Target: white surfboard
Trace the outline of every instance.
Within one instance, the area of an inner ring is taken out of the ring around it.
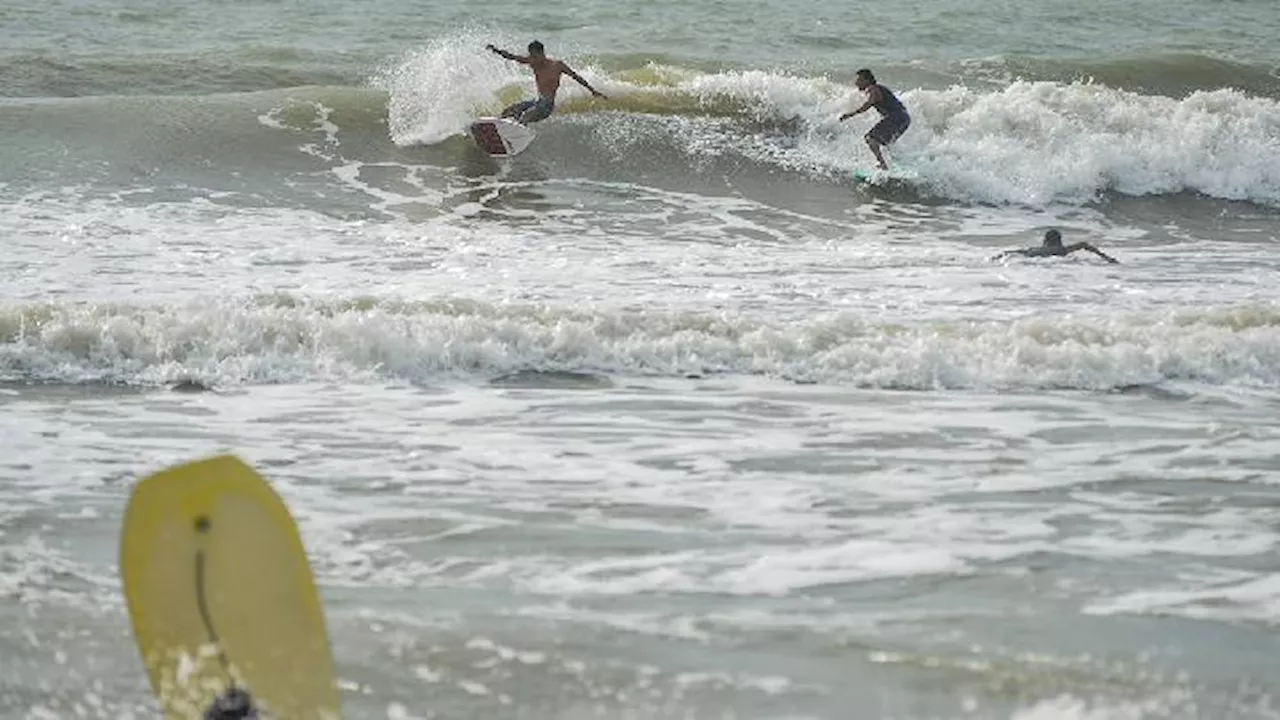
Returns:
[[[536,136],[532,129],[512,119],[492,117],[480,117],[467,128],[471,136],[477,145],[493,157],[512,157],[526,149]]]

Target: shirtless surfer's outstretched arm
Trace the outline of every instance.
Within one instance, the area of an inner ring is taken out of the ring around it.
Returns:
[[[524,64],[529,64],[530,58],[526,56],[517,55],[508,51],[498,48],[492,44],[488,44],[485,48],[506,59]]]
[[[562,60],[559,64],[561,72],[567,75],[577,82],[590,92],[595,97],[607,99],[605,95],[594,88],[583,78],[565,63]]]

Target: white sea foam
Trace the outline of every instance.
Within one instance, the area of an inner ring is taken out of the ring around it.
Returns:
[[[1280,377],[1272,245],[1183,229],[1125,225],[1105,208],[1060,210],[1100,193],[1197,192],[1271,203],[1275,194],[1274,103],[1221,91],[1172,101],[1084,85],[1014,83],[999,91],[904,89],[918,123],[897,151],[946,196],[1030,206],[996,210],[881,201],[806,216],[760,194],[725,197],[578,178],[455,177],[452,169],[357,161],[340,102],[305,104],[259,118],[270,132],[301,131],[297,147],[391,218],[385,222],[289,208],[229,208],[212,199],[141,206],[123,198],[5,196],[0,221],[6,244],[0,344],[0,470],[0,613],[19,620],[0,640],[13,686],[0,705],[36,717],[83,715],[77,702],[113,717],[151,714],[120,600],[114,543],[127,484],[143,472],[209,452],[235,449],[267,474],[297,517],[326,603],[337,661],[361,679],[342,683],[349,712],[404,717],[452,711],[493,716],[503,704],[559,716],[648,717],[734,712],[733,701],[796,717],[837,717],[851,706],[873,714],[877,691],[892,714],[1066,720],[1176,716],[1275,717],[1222,696],[1256,676],[1270,690],[1264,627],[1277,623],[1274,416]],[[584,68],[618,103],[606,120],[569,102],[556,119],[587,126],[580,141],[656,126],[692,155],[745,154],[766,164],[838,175],[868,159],[859,137],[868,122],[833,123],[852,93],[831,82],[768,72],[670,72],[655,85]],[[436,42],[387,78],[397,142],[435,142],[528,85],[521,68],[484,55],[479,35]],[[1098,241],[1124,261],[984,262],[997,246],[1022,244],[1039,225],[1066,220],[1070,236]],[[43,387],[45,382],[152,384],[195,378],[230,392],[182,393]],[[1198,684],[1113,669],[1109,661],[1161,654]],[[660,94],[694,122],[653,123]],[[1137,392],[1043,392],[1047,389],[1113,390],[1135,384],[1166,386]],[[1097,660],[1049,662],[1086,645]],[[1037,654],[990,651],[998,644],[1032,646]],[[855,391],[848,386],[905,388],[914,392]]]
[[[1167,717],[1171,709],[1191,704],[1190,693],[1184,692],[1169,693],[1167,697],[1144,700],[1127,701],[1104,700],[1089,700],[1069,695],[1064,695],[1034,703],[1013,713],[1009,720],[1146,720],[1150,718]]]
[[[410,53],[375,76],[373,83],[389,92],[388,120],[391,137],[398,145],[432,144],[460,132],[478,115],[495,113],[499,108],[499,93],[506,87],[528,78],[524,68],[485,51],[485,44],[495,41],[493,36],[471,31],[432,39],[421,49]]]
[[[1084,608],[1084,612],[1097,615],[1121,615],[1125,614],[1167,616],[1230,621],[1251,621],[1273,625],[1280,619],[1280,573],[1215,573],[1209,576],[1184,574],[1176,586],[1158,589],[1140,590],[1093,602]]]
[[[324,301],[275,295],[247,300],[203,300],[174,304],[6,303],[0,307],[0,375],[11,380],[159,384],[188,378],[214,384],[272,383],[327,380],[432,382],[463,376],[495,377],[523,371],[679,377],[712,374],[761,374],[799,381],[901,388],[1056,388],[1101,389],[1176,381],[1267,387],[1280,386],[1280,309],[1267,305],[1155,314],[1129,314],[1007,322],[887,323],[866,320],[853,313],[829,313],[787,326],[740,315],[658,311],[628,312],[449,300],[412,302],[358,298]]]
[[[1132,196],[1192,192],[1219,198],[1280,205],[1280,102],[1227,89],[1196,92],[1184,98],[1145,95],[1095,84],[1013,81],[997,91],[960,86],[943,89],[906,88],[882,78],[896,89],[913,115],[912,127],[892,150],[898,161],[915,171],[927,190],[957,200],[1042,206],[1056,202],[1084,203],[1108,191]],[[654,65],[643,80],[606,76],[596,68],[585,68],[613,97],[612,108],[638,113],[671,112],[713,118],[726,113],[752,122],[799,122],[784,133],[763,133],[731,124],[701,124],[692,131],[682,125],[669,139],[694,154],[741,151],[766,162],[843,175],[872,162],[861,136],[875,120],[874,112],[840,124],[838,114],[862,102],[857,90],[822,78],[759,70],[707,73]],[[399,144],[434,143],[460,130],[482,108],[495,109],[499,91],[522,78],[519,68],[487,55],[480,35],[460,34],[439,37],[383,74],[379,82],[390,91],[391,137]],[[580,93],[576,88],[566,88],[566,97]]]
[[[1105,191],[1134,196],[1194,192],[1219,198],[1280,205],[1280,102],[1227,90],[1198,92],[1181,99],[1145,95],[1085,83],[1015,82],[996,92],[959,86],[943,90],[898,88],[913,117],[913,125],[891,152],[899,161],[919,174],[922,184],[933,192],[956,200],[1041,205],[1057,202],[1086,203]],[[870,163],[861,135],[874,121],[874,114],[837,124],[835,116],[861,99],[824,81],[747,72],[690,79],[676,86],[681,91],[722,94],[753,103],[781,118],[802,118],[807,129],[797,146],[783,150],[770,143],[748,142],[749,146],[790,164],[844,173]]]

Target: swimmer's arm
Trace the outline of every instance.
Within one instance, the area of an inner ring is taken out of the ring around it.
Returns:
[[[604,99],[608,98],[594,88],[583,78],[565,63],[561,62],[561,71],[569,76],[589,91],[592,95]]]
[[[1072,245],[1067,248],[1068,253],[1080,250],[1085,250],[1094,254],[1104,259],[1112,264],[1118,264],[1118,261],[1099,250],[1088,242],[1080,242]]]
[[[529,57],[514,54],[499,48],[489,43],[485,48],[506,59],[525,64],[529,63]]]
[[[991,257],[990,260],[996,260],[1015,255],[1029,256],[1033,254],[1030,249],[1023,248],[1021,249],[1016,249],[1004,251]]]
[[[868,99],[862,106],[855,110],[842,114],[839,119],[842,121],[866,111],[871,108],[878,102],[882,100],[882,94],[878,85],[873,85],[868,91]]]

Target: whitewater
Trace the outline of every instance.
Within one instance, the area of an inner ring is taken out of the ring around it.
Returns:
[[[998,718],[1012,720],[1274,718],[1280,613],[1280,414],[1280,60],[1274,3],[1107,2],[1088,10],[1042,2],[976,8],[950,1],[838,8],[763,0],[548,8],[498,2],[502,23],[477,24],[473,5],[317,1],[296,5],[17,2],[0,31],[0,719],[153,717],[156,711],[123,609],[116,554],[123,504],[136,479],[175,462],[232,451],[263,472],[296,515],[326,611],[346,718]],[[517,50],[536,36],[610,97],[599,101],[570,83],[530,149],[509,163],[485,158],[462,133],[467,123],[532,92],[525,69],[484,52],[486,42]],[[852,73],[867,65],[906,102],[914,122],[890,156],[913,180],[867,187],[851,179],[872,160],[861,138],[874,119],[835,120],[858,101]],[[1001,251],[1037,244],[1050,227],[1117,257],[1002,258]]]

